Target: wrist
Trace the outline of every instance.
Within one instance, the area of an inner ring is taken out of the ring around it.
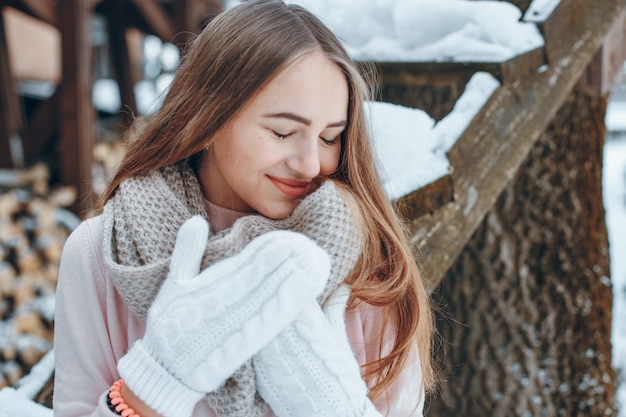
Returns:
[[[139,340],[134,343],[128,353],[122,357],[118,363],[118,371],[134,397],[141,401],[144,405],[166,417],[178,417],[191,416],[196,404],[205,394],[194,390],[184,384],[177,378],[171,374],[147,352]]]
[[[123,379],[118,379],[110,388],[107,397],[107,404],[110,410],[116,414],[125,417],[137,417],[148,416],[151,414],[138,414],[133,406],[126,401],[129,397],[128,392],[123,393],[125,387]]]
[[[126,384],[123,384],[121,388],[121,394],[128,406],[132,408],[140,417],[161,417],[158,413],[147,405],[139,398],[135,394]]]

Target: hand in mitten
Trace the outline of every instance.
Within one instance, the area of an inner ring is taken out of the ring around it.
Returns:
[[[190,416],[196,403],[205,393],[215,390],[240,366],[275,336],[309,303],[322,292],[330,272],[329,256],[311,240],[303,235],[286,231],[271,232],[255,238],[240,253],[199,271],[208,236],[208,225],[203,218],[196,216],[185,222],[178,233],[168,275],[148,312],[145,334],[118,363],[118,371],[130,389],[149,406],[167,417]]]
[[[298,314],[295,320],[291,323],[253,357],[253,361],[258,391],[278,417],[366,417],[377,417],[381,416],[367,396],[367,387],[360,374],[360,368],[354,356],[345,333],[344,312],[349,293],[346,287],[340,287],[340,295],[328,301],[325,314],[316,302],[310,302],[304,310]]]

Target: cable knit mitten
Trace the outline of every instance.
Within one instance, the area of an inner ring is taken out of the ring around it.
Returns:
[[[208,225],[203,218],[196,216],[184,223],[178,234],[170,265],[170,271],[149,310],[145,334],[118,363],[118,371],[130,389],[148,405],[166,417],[183,417],[191,415],[195,405],[205,393],[215,390],[240,366],[280,332],[301,310],[322,292],[330,272],[329,256],[311,240],[301,234],[285,231],[270,232],[252,240],[239,254],[223,260],[199,272],[202,257],[207,243]]]
[[[354,356],[345,333],[345,323],[344,319],[345,307],[349,293],[345,292],[338,298],[330,299],[325,308],[327,317],[316,302],[311,302],[284,330],[253,357],[258,391],[278,417],[382,417],[367,396],[368,389],[360,373],[360,367]]]

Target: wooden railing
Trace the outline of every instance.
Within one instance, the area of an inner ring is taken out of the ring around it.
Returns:
[[[562,0],[552,14],[539,26],[545,38],[545,46],[502,63],[381,63],[383,101],[424,109],[436,118],[441,118],[454,104],[470,76],[479,71],[488,71],[503,83],[460,137],[448,155],[452,167],[450,176],[407,195],[397,203],[406,218],[419,256],[426,259],[426,276],[432,289],[438,284],[506,185],[512,179],[533,145],[546,128],[558,109],[580,79],[590,71],[595,71],[588,80],[586,88],[605,95],[626,57],[626,2],[622,0],[591,2],[584,0]],[[431,99],[429,103],[420,102],[422,95]]]

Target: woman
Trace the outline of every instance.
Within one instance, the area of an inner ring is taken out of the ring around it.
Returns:
[[[58,290],[55,343],[56,364],[54,416],[314,416],[421,416],[425,392],[435,383],[430,358],[432,327],[430,305],[402,227],[383,191],[376,171],[362,104],[368,97],[367,84],[334,35],[304,8],[271,0],[249,1],[218,16],[195,38],[158,112],[136,123],[125,159],[103,196],[103,214],[85,222],[68,238],[62,259]]]

